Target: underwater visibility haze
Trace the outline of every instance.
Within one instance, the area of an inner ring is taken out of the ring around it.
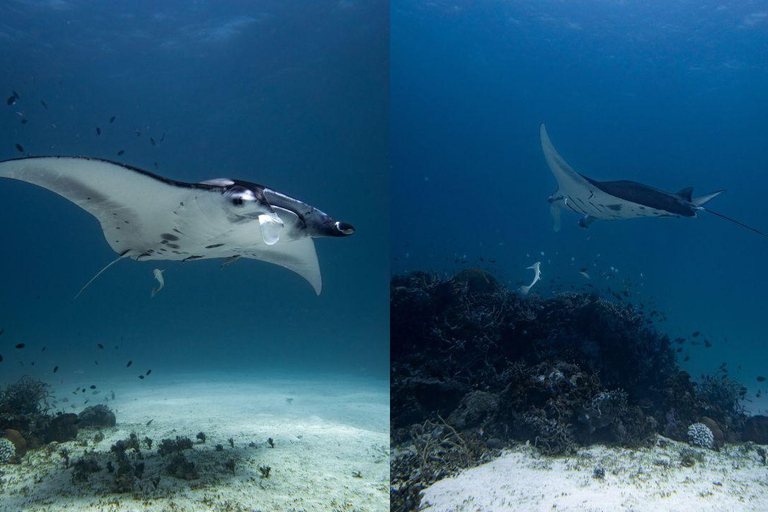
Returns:
[[[154,499],[151,509],[163,510],[173,498],[186,510],[200,510],[206,492],[215,491],[228,506],[328,510],[335,506],[386,510],[389,339],[387,288],[389,213],[389,15],[387,2],[94,2],[17,0],[0,4],[0,155],[1,179],[0,192],[0,424],[4,437],[18,443],[15,454],[0,451],[3,468],[0,502],[19,510],[49,502],[53,510],[100,510],[112,496]],[[34,478],[50,484],[29,494],[20,489]],[[117,257],[124,255],[75,298],[91,278]]]
[[[766,255],[768,164],[768,6],[761,2],[416,2],[392,1],[391,33],[392,327],[392,502],[395,510],[536,510],[553,507],[568,510],[763,510],[768,502],[764,487],[766,403]],[[741,470],[719,477],[736,464]]]

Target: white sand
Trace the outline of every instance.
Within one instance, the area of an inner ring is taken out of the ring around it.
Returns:
[[[0,465],[0,511],[181,511],[204,510],[227,511],[388,511],[389,382],[361,379],[286,379],[251,376],[195,376],[151,377],[143,381],[116,383],[91,398],[103,400],[114,389],[116,399],[107,403],[117,410],[117,427],[101,430],[106,439],[94,444],[95,431],[82,431],[77,440],[60,445],[54,450],[38,450],[27,455],[21,465]],[[153,450],[142,447],[146,469],[136,492],[117,494],[112,491],[114,477],[104,469],[106,462],[115,458],[108,452],[114,441],[127,438],[131,432],[154,439]],[[155,452],[161,438],[194,437],[200,431],[206,432],[207,442],[184,452],[200,469],[200,480],[180,480],[165,474],[166,461]],[[87,483],[72,484],[72,469],[65,469],[59,448],[69,448],[71,462],[79,459],[84,450],[94,450],[103,470],[92,475]],[[70,393],[77,383],[56,391],[60,406],[69,408],[74,402],[78,412],[87,393],[77,397]],[[272,467],[269,479],[260,477],[259,465]],[[234,475],[224,467],[224,463],[233,458],[237,461]],[[161,476],[156,490],[149,480]],[[224,451],[215,451],[215,444],[224,444]],[[270,448],[266,441],[272,437],[276,447]],[[235,442],[234,450],[228,443],[230,436]],[[60,403],[65,396],[71,399],[67,404]]]
[[[681,467],[679,451],[688,445],[672,442],[665,448],[631,450],[596,447],[580,451],[574,458],[542,458],[529,447],[521,447],[505,453],[496,460],[435,483],[423,492],[422,510],[433,512],[481,511],[485,512],[504,511],[578,511],[582,512],[615,511],[674,511],[717,512],[736,511],[768,511],[768,467],[762,465],[755,451],[735,446],[727,447],[719,453],[701,449],[705,459],[692,467]],[[605,478],[601,480],[592,477],[595,466],[605,467]]]

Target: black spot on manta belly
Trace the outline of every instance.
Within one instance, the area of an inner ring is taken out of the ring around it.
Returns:
[[[178,239],[180,238],[175,235],[168,233],[165,233],[161,234],[161,236],[164,240],[175,241],[180,240]]]
[[[208,249],[216,248],[224,246],[226,244],[220,243],[219,244],[215,244],[206,246],[205,248]]]
[[[622,205],[618,204],[615,204],[611,205],[607,205],[608,208],[614,211],[621,211],[622,207]]]
[[[179,249],[180,247],[180,246],[176,244],[168,243],[167,245],[172,248],[175,249]]]

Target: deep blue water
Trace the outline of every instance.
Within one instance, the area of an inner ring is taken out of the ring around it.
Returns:
[[[14,145],[20,143],[29,155],[85,155],[113,159],[186,182],[227,176],[260,183],[303,200],[358,228],[352,238],[315,240],[325,287],[319,298],[302,278],[280,267],[253,260],[241,260],[220,271],[221,260],[184,263],[123,261],[108,271],[74,303],[71,297],[102,267],[115,257],[92,216],[52,193],[21,182],[0,181],[0,329],[6,330],[0,337],[0,384],[27,373],[49,380],[55,364],[62,379],[80,369],[90,372],[205,371],[282,371],[387,376],[388,366],[389,101],[388,40],[389,11],[387,2],[251,2],[21,1],[0,2],[0,160],[20,156]],[[165,269],[166,288],[151,300],[154,267]],[[5,105],[13,89],[21,96],[16,105]]]
[[[766,298],[768,240],[704,212],[695,219],[644,219],[595,223],[588,231],[578,227],[576,214],[564,214],[561,232],[553,233],[547,200],[557,187],[540,150],[538,127],[544,121],[556,148],[577,171],[599,180],[635,180],[672,192],[692,185],[700,195],[725,187],[728,192],[711,202],[712,209],[768,232],[768,144],[768,2],[659,2],[609,1],[475,2],[395,0],[391,12],[392,272],[419,268],[449,273],[471,266],[485,266],[512,287],[532,279],[528,266],[541,260],[543,279],[534,290],[546,295],[557,282],[581,287],[587,282],[578,269],[588,267],[592,283],[602,291],[627,289],[632,302],[665,312],[669,320],[656,325],[672,337],[702,331],[714,346],[686,344],[679,362],[694,375],[713,373],[724,360],[732,373],[756,391],[756,376],[768,373]]]

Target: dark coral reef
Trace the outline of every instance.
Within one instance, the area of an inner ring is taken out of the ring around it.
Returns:
[[[679,368],[669,337],[657,331],[642,310],[625,301],[616,303],[593,293],[563,292],[547,299],[534,295],[524,297],[499,285],[495,278],[481,269],[467,269],[447,280],[422,271],[394,277],[391,282],[392,490],[393,510],[406,510],[416,506],[420,488],[454,470],[473,465],[514,442],[529,442],[546,455],[570,454],[579,446],[596,443],[634,447],[652,444],[657,433],[684,441],[690,424],[704,421],[721,440],[738,441],[746,418],[740,406],[744,388],[724,374],[694,383],[689,374]]]

